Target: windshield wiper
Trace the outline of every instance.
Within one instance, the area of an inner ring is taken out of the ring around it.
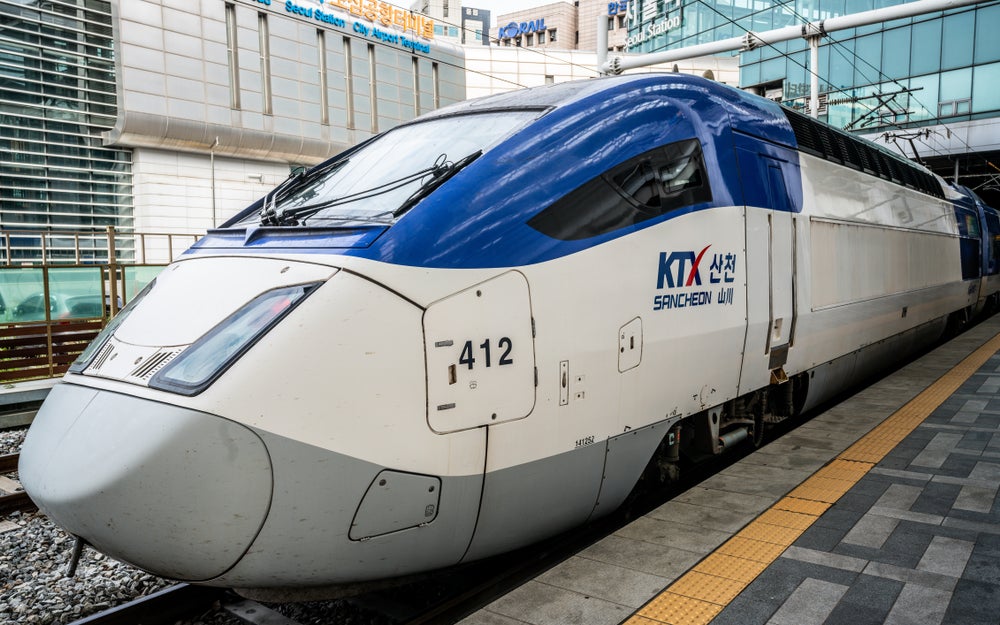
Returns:
[[[320,202],[278,212],[275,216],[278,225],[301,225],[301,222],[322,210],[336,206],[370,198],[390,192],[407,185],[429,174],[433,175],[448,168],[447,158],[446,154],[441,154],[430,167],[425,168],[379,186],[367,189],[331,200]]]
[[[267,226],[274,226],[283,224],[281,214],[276,211],[276,207],[279,201],[283,199],[299,188],[306,182],[325,174],[331,173],[348,163],[350,158],[343,158],[318,167],[308,171],[303,170],[290,174],[288,178],[268,193],[264,198],[262,207],[259,212],[261,224]]]
[[[312,223],[313,221],[324,222],[350,222],[354,221],[360,224],[391,224],[393,220],[393,211],[386,211],[370,215],[363,214],[343,215],[332,215],[328,216],[322,215],[313,215],[307,218],[303,218],[301,222],[303,225],[307,219]]]
[[[447,154],[441,154],[431,166],[385,183],[381,186],[367,189],[331,200],[278,211],[274,207],[279,201],[277,194],[280,189],[283,197],[287,197],[297,184],[285,189],[278,188],[273,192],[274,198],[265,220],[265,211],[261,210],[262,222],[266,225],[285,225],[290,226],[303,225],[306,220],[314,217],[321,221],[366,221],[386,224],[385,217],[397,218],[408,210],[459,171],[482,155],[482,150],[478,150],[455,162],[447,161]],[[410,184],[430,174],[430,176],[399,208],[370,216],[354,215],[341,217],[336,215],[324,216],[315,215],[325,209],[378,196],[395,190]],[[333,165],[343,164],[347,160]]]
[[[484,152],[480,149],[453,163],[447,163],[433,172],[433,177],[422,185],[394,211],[391,213],[393,218],[397,218],[409,210],[421,200],[429,195],[454,175],[480,157]]]

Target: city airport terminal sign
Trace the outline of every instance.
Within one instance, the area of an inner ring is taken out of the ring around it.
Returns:
[[[351,32],[386,44],[395,45],[415,52],[430,53],[430,45],[415,38],[434,39],[434,19],[399,8],[386,2],[373,0],[323,0],[319,1],[299,0],[254,0],[257,4],[283,6],[284,11],[302,19],[312,20],[317,23]],[[351,16],[362,17],[361,21]]]

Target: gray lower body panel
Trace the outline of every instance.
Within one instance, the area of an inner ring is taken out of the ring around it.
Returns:
[[[616,508],[629,493],[666,430],[667,421],[555,456],[483,475],[444,477],[405,472],[251,428],[221,417],[135,397],[64,383],[57,385],[33,425],[22,450],[21,477],[28,492],[55,522],[112,556],[164,577],[241,588],[322,588],[409,576],[506,551],[544,539]]]
[[[375,479],[385,467],[264,432],[258,432],[271,454],[274,477],[274,494],[270,513],[252,547],[236,567],[211,583],[246,588],[277,586],[326,586],[403,576],[456,564],[460,560],[472,538],[482,483],[482,475],[441,478],[439,502],[435,517],[429,523],[360,540],[351,540],[350,532],[359,505]]]
[[[23,445],[19,467],[22,484],[41,510],[68,531],[79,536],[103,552],[161,576],[192,581],[204,580],[223,574],[243,556],[263,523],[271,500],[271,474],[268,453],[259,437],[245,426],[212,415],[114,393],[63,383],[54,387],[36,417]]]
[[[482,504],[474,540],[464,560],[469,561],[497,554],[533,543],[613,511],[621,504],[631,491],[668,428],[668,420],[610,438],[605,444],[598,443],[522,465],[488,473],[485,479]]]

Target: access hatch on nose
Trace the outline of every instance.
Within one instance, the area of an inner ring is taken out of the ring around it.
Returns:
[[[532,411],[535,400],[535,367],[531,310],[528,283],[522,273],[512,271],[433,303],[425,312],[424,320],[428,400],[428,423],[435,432],[446,433],[523,418]]]

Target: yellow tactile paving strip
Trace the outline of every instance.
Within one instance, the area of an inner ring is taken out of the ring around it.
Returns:
[[[707,625],[747,586],[777,558],[834,503],[852,487],[950,396],[1000,348],[1000,334],[983,345],[884,421],[745,527],[625,621],[623,625]]]

